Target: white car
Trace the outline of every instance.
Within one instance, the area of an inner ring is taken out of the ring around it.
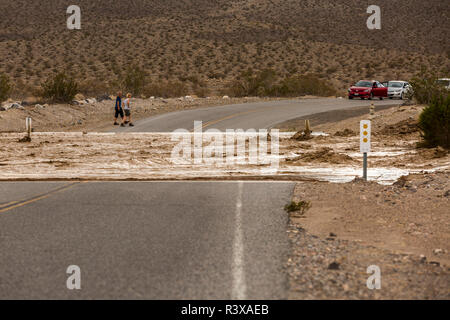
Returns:
[[[395,98],[402,99],[403,99],[412,88],[410,84],[408,82],[404,81],[390,81],[387,83],[388,91],[388,97],[391,99]]]
[[[442,79],[438,79],[437,82],[438,84],[443,86],[445,89],[450,90],[450,78],[440,78]]]

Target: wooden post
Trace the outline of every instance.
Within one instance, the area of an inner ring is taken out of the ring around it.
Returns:
[[[27,117],[26,120],[26,124],[27,136],[30,141],[31,141],[32,124],[32,119],[29,117]]]
[[[305,135],[309,136],[311,133],[311,129],[310,122],[309,120],[305,120]]]

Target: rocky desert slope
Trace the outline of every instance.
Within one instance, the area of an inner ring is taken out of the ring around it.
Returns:
[[[448,16],[449,2],[445,0],[380,0],[376,3],[382,8],[382,30],[369,31],[366,26],[368,1],[346,0],[332,2],[325,0],[298,1],[294,0],[156,0],[152,1],[134,0],[76,1],[82,10],[82,30],[72,31],[66,29],[66,10],[69,4],[66,0],[39,1],[35,0],[1,0],[0,41],[0,71],[10,75],[15,86],[15,95],[29,95],[52,73],[63,70],[73,74],[82,85],[83,93],[90,95],[114,90],[129,66],[136,65],[146,72],[149,84],[183,84],[185,94],[202,94],[220,91],[231,81],[250,68],[254,70],[273,69],[282,77],[312,73],[331,82],[342,93],[349,84],[361,78],[376,78],[382,80],[397,78],[408,79],[423,66],[449,73],[449,43],[447,37],[450,26]]]

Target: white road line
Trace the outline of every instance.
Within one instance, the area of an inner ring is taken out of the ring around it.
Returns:
[[[242,226],[242,206],[243,184],[244,184],[241,180],[238,184],[238,192],[236,206],[235,229],[233,248],[232,273],[233,277],[232,290],[232,300],[242,300],[246,299],[246,286],[245,281],[244,258],[243,229]]]

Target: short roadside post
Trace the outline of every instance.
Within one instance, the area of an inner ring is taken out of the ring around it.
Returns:
[[[370,106],[370,118],[372,119],[375,115],[375,106],[373,102],[372,102]]]
[[[362,120],[360,123],[360,152],[363,153],[363,178],[366,182],[368,178],[367,169],[368,171],[368,154],[371,150],[371,121],[367,120]]]
[[[32,124],[32,119],[29,117],[27,117],[26,120],[26,124],[27,136],[29,140],[31,140]]]

